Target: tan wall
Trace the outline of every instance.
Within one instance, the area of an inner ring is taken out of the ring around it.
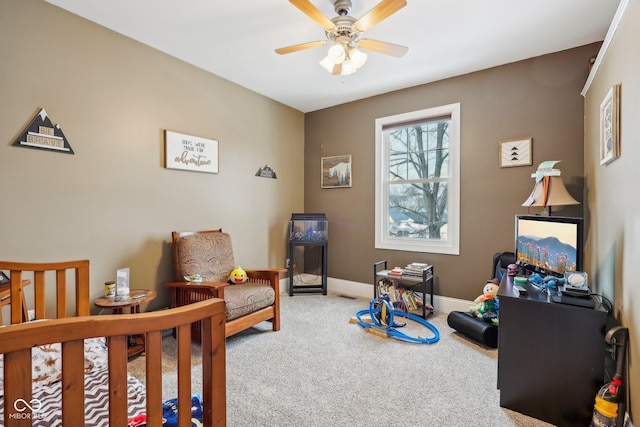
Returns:
[[[637,24],[640,20],[640,4],[631,0],[607,51],[600,59],[601,63],[585,97],[585,169],[587,202],[586,211],[590,218],[587,244],[588,268],[591,273],[593,286],[614,302],[614,323],[628,327],[630,332],[629,349],[629,382],[636,388],[630,391],[631,411],[635,426],[640,423],[640,319],[636,302],[640,303],[640,285],[638,279],[637,264],[640,259],[640,205],[638,201],[640,173],[637,163],[640,159],[640,57],[637,53],[640,30]],[[600,166],[599,139],[599,114],[600,104],[613,84],[621,84],[621,157],[605,166]]]
[[[91,261],[92,296],[99,296],[106,280],[114,279],[116,268],[131,267],[132,287],[157,288],[161,296],[152,306],[168,305],[168,296],[160,283],[173,277],[170,231],[221,228],[232,234],[237,263],[245,267],[285,267],[287,223],[291,213],[303,210],[303,181],[304,125],[303,114],[39,0],[0,0],[0,169],[0,259],[19,261],[51,261],[87,258]],[[220,174],[211,174],[163,169],[163,133],[164,129],[219,140]],[[76,155],[69,155],[11,146],[41,107],[46,109],[54,124],[60,124]],[[254,177],[258,168],[268,163],[277,171],[278,180]]]
[[[372,283],[372,262],[386,258],[392,267],[414,261],[432,262],[436,270],[436,294],[470,300],[480,294],[485,281],[490,278],[492,254],[514,249],[514,215],[528,210],[521,206],[533,188],[531,174],[543,160],[558,160],[568,190],[577,200],[582,201],[583,175],[583,100],[580,93],[588,74],[588,60],[598,52],[599,43],[383,95],[307,114],[305,118],[305,211],[310,212],[326,212],[329,222],[329,276],[359,282]],[[376,118],[447,104],[461,102],[461,247],[459,256],[428,254],[374,249],[374,122]],[[349,188],[320,189],[320,157],[352,154],[353,187]],[[533,165],[526,167],[498,168],[498,140],[533,137]],[[582,212],[580,205],[557,210],[558,215],[580,216]]]

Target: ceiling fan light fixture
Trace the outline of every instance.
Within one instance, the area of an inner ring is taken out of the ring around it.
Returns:
[[[325,70],[331,74],[337,74],[338,72],[338,67],[340,67],[340,65],[339,64],[335,64],[329,56],[328,56],[318,62]]]
[[[342,66],[340,74],[344,76],[347,75],[351,75],[355,73],[356,72],[356,68],[353,63],[350,59],[346,59],[342,64]]]
[[[339,64],[343,62],[346,56],[345,49],[341,43],[336,43],[329,48],[327,57],[335,64]]]
[[[330,47],[325,58],[320,61],[320,65],[326,70],[333,75],[341,74],[342,76],[355,74],[356,70],[363,66],[367,59],[367,54],[348,44],[336,41],[333,46]]]
[[[349,56],[356,70],[363,66],[367,59],[367,54],[355,48],[352,48],[349,52]]]

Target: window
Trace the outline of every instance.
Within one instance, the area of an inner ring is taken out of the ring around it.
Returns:
[[[459,251],[460,171],[459,163],[460,141],[460,103],[376,119],[376,152],[375,239],[376,248],[459,255]]]

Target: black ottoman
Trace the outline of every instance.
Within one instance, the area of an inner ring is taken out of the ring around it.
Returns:
[[[491,348],[497,348],[498,336],[498,325],[484,321],[475,317],[468,312],[457,311],[453,311],[448,314],[447,321],[448,325],[452,328],[466,336]]]

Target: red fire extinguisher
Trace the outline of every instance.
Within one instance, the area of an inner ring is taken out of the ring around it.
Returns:
[[[616,362],[616,371],[611,381],[603,386],[596,395],[591,427],[612,427],[621,426],[624,415],[624,395],[622,388],[628,337],[628,328],[617,326],[609,330],[605,336],[606,343],[614,347]]]

